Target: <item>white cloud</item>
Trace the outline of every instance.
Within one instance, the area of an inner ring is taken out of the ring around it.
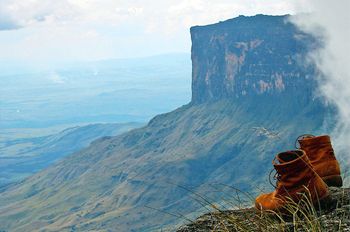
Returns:
[[[215,1],[199,0],[179,0],[175,1],[167,1],[168,3],[161,13],[157,13],[158,17],[152,20],[157,21],[157,28],[161,28],[164,33],[176,35],[180,31],[188,30],[191,26],[198,25],[203,25],[210,24],[229,19],[241,15],[269,14],[278,15],[289,14],[295,12],[294,6],[290,0],[283,1],[271,0],[260,1],[256,0],[219,0]]]
[[[100,0],[101,1],[93,0],[62,0],[58,1],[54,0],[28,0],[24,1],[20,0],[2,0],[1,4],[2,14],[6,15],[16,21],[16,23],[24,27],[31,26],[38,24],[55,24],[78,23],[87,22],[85,23],[107,22],[111,23],[120,22],[128,17],[136,16],[142,14],[144,8],[131,5],[126,1]]]
[[[250,15],[258,13],[275,14],[281,14],[293,12],[291,0],[287,1],[268,0],[263,2],[255,0],[219,0],[215,1],[195,0],[170,0],[166,1],[148,0],[141,1],[111,0],[28,0],[24,1],[20,0],[2,0],[0,4],[3,14],[16,21],[17,24],[24,26],[32,26],[39,23],[59,23],[85,22],[94,23],[98,22],[111,23],[122,23],[126,20],[135,19],[135,17],[143,17],[140,21],[147,25],[148,20],[152,21],[159,20],[160,25],[165,18],[167,21],[184,22],[181,25],[188,27],[193,24],[204,24],[226,19],[241,14],[246,14]]]
[[[152,55],[157,53],[190,51],[190,39],[189,30],[190,26],[213,23],[231,18],[241,14],[252,15],[259,13],[274,14],[284,14],[293,12],[292,0],[268,0],[264,1],[256,0],[218,0],[214,1],[200,0],[86,0],[0,0],[0,30],[9,29],[21,29],[10,32],[2,32],[0,39],[0,60],[11,57],[15,59],[48,60],[100,59],[114,57],[124,57]]]
[[[21,26],[16,23],[15,20],[14,20],[9,17],[4,15],[0,13],[0,30],[10,30],[19,29]]]
[[[323,38],[324,46],[320,49],[310,52],[310,59],[316,66],[321,73],[318,78],[321,92],[326,99],[338,108],[339,114],[337,119],[338,123],[336,130],[333,133],[335,146],[344,159],[348,160],[350,168],[350,156],[348,152],[350,149],[350,69],[349,61],[350,47],[349,40],[350,42],[350,1],[346,0],[329,1],[327,0],[310,0],[307,2],[303,1],[299,1],[298,8],[304,5],[311,14],[300,15],[294,21],[301,29],[318,37]]]
[[[2,1],[4,2],[0,2],[0,30],[12,30],[20,28],[20,25],[17,23],[15,18],[10,14],[10,10],[8,4],[7,6],[6,1]]]
[[[48,77],[48,79],[54,83],[55,84],[64,84],[65,82],[65,78],[59,75],[58,73],[55,72],[51,73]]]

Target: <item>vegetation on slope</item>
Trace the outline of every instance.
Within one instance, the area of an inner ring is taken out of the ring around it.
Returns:
[[[241,101],[221,101],[197,105],[189,104],[169,113],[157,116],[145,127],[131,131],[120,136],[101,139],[94,142],[88,147],[24,181],[21,185],[14,186],[0,194],[0,229],[15,231],[43,229],[66,231],[74,229],[78,231],[118,229],[118,231],[150,231],[182,222],[175,218],[153,209],[184,215],[194,212],[194,218],[202,206],[192,200],[190,192],[178,186],[182,186],[215,199],[219,193],[211,191],[210,183],[220,183],[235,186],[243,190],[250,190],[265,183],[264,177],[269,171],[271,159],[278,151],[288,149],[294,145],[291,139],[306,131],[318,134],[326,130],[323,123],[326,116],[322,113],[315,115],[309,113],[321,110],[313,103],[301,110],[283,105],[277,108],[275,104],[265,105],[258,101],[254,103]]]
[[[88,146],[95,139],[105,136],[114,136],[122,133],[137,127],[141,127],[142,123],[128,123],[116,124],[94,124],[78,127],[69,128],[57,133],[45,136],[38,137],[9,139],[0,141],[0,188],[4,188],[6,185],[23,180],[25,178],[41,170],[60,159],[83,148]]]

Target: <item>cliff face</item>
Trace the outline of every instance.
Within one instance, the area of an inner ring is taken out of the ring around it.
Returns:
[[[314,72],[311,66],[306,68],[304,60],[306,53],[315,43],[313,38],[297,30],[294,25],[288,22],[288,16],[272,16],[258,15],[253,17],[240,17],[215,24],[206,26],[196,26],[191,28],[192,48],[192,102],[196,104],[221,99],[239,99],[260,96],[268,96],[269,100],[282,97],[286,100],[290,99],[290,94],[294,98],[298,97],[304,99],[297,104],[308,102],[312,97],[312,91],[315,87],[313,76]]]

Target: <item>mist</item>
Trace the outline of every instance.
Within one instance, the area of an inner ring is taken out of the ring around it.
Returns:
[[[335,105],[338,111],[335,129],[331,132],[332,140],[337,156],[345,168],[350,166],[350,70],[349,56],[350,52],[350,24],[350,1],[346,0],[331,1],[325,0],[312,0],[307,2],[307,6],[305,2],[296,6],[301,10],[308,11],[307,13],[298,15],[292,18],[292,22],[298,26],[303,31],[311,34],[321,39],[322,46],[316,50],[311,51],[308,57],[308,61],[313,63],[318,70],[318,74],[317,79],[319,83],[319,92],[329,104]],[[303,9],[299,8],[303,5]]]

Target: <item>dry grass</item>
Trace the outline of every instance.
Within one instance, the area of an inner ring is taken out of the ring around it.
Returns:
[[[334,188],[331,192],[336,190],[338,194],[336,198],[332,197],[324,201],[318,201],[313,204],[311,200],[310,190],[305,189],[305,193],[301,194],[301,200],[297,202],[288,199],[288,203],[280,212],[274,211],[259,211],[252,207],[247,207],[247,205],[252,205],[255,199],[253,195],[239,190],[230,186],[225,185],[225,188],[231,189],[230,196],[227,196],[218,203],[213,204],[211,200],[203,196],[198,197],[198,193],[194,193],[194,199],[202,205],[205,205],[206,209],[211,208],[210,212],[205,214],[186,226],[181,227],[178,231],[182,232],[197,231],[214,231],[222,232],[241,231],[245,232],[256,231],[266,232],[281,231],[310,231],[314,232],[333,231],[350,231],[350,209],[343,210],[342,205],[349,205],[349,200],[350,190],[345,191],[339,188]],[[342,191],[342,195],[339,195],[339,191]]]

